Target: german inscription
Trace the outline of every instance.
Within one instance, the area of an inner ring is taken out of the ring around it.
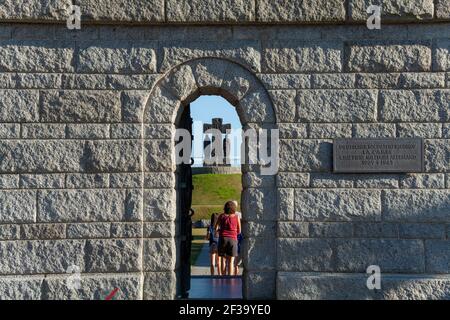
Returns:
[[[424,160],[423,151],[423,142],[421,138],[386,138],[364,139],[335,139],[333,145],[333,160],[334,172],[351,173],[375,173],[396,172],[400,173],[415,172],[422,172]]]

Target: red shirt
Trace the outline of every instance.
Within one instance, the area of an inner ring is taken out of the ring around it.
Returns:
[[[219,229],[219,233],[220,237],[224,237],[231,238],[237,240],[238,230],[238,217],[236,214],[230,215],[225,214],[221,214],[218,219]]]

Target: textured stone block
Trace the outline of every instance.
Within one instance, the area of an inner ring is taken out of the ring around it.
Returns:
[[[138,238],[142,237],[143,234],[142,229],[142,224],[140,223],[113,223],[111,226],[111,237],[114,238]]]
[[[18,124],[12,124],[7,123],[3,124],[0,124],[0,139],[15,139],[20,137],[20,125]]]
[[[311,76],[307,74],[259,74],[259,78],[264,84],[267,89],[306,89],[311,88]]]
[[[450,7],[448,4],[448,0],[437,0],[435,5],[436,11],[436,18],[445,19],[449,19],[450,17]]]
[[[18,189],[19,185],[19,175],[7,174],[1,174],[0,177],[0,189]]]
[[[449,299],[450,295],[450,286],[448,276],[399,275],[398,274],[382,276],[382,286],[381,290],[368,290],[366,285],[367,279],[367,274],[306,273],[295,272],[279,272],[277,278],[277,298],[284,300],[313,300],[322,299],[329,300],[370,299],[403,300],[436,300]]]
[[[397,123],[397,129],[399,137],[411,137],[432,138],[440,138],[442,135],[442,127],[440,123]]]
[[[352,137],[352,124],[335,124],[337,123],[330,124],[314,123],[310,123],[309,126],[309,138],[322,139],[347,138]]]
[[[8,72],[74,72],[73,62],[74,56],[74,49],[72,44],[68,43],[53,41],[23,40],[2,40],[0,43],[0,70]]]
[[[176,194],[173,189],[148,189],[144,191],[144,220],[153,222],[160,221],[172,221],[175,219],[176,211],[175,213]]]
[[[172,139],[174,135],[174,133],[173,133],[175,129],[173,125],[169,124],[145,124],[144,129],[144,137],[147,139]]]
[[[66,179],[66,187],[71,189],[82,188],[105,188],[109,187],[109,178],[108,174],[67,174]]]
[[[242,245],[243,249],[246,253],[243,257],[243,262],[245,266],[246,270],[251,271],[273,270],[276,266],[276,254],[274,254],[276,252],[276,241],[274,237],[268,238],[256,238],[246,237]],[[273,254],[266,254],[270,252]]]
[[[277,119],[280,122],[294,122],[296,113],[296,105],[295,101],[296,97],[296,90],[271,90],[269,92],[274,106]]]
[[[383,219],[387,221],[406,222],[450,222],[450,212],[449,208],[450,202],[450,190],[436,190],[389,190],[383,191],[382,201],[383,209]]]
[[[309,186],[309,174],[305,173],[281,173],[281,172],[277,175],[277,179],[276,181],[277,187],[284,188],[304,188]]]
[[[350,223],[341,222],[333,223],[309,223],[309,237],[314,238],[349,238],[353,236],[353,225]]]
[[[242,193],[241,200],[242,210],[246,213],[245,217],[247,221],[268,220],[276,220],[276,194],[274,194],[272,188],[247,188]]]
[[[371,42],[366,42],[360,44],[350,45],[348,49],[348,54],[346,60],[346,65],[349,71],[356,72],[398,72],[405,71],[409,72],[414,71],[431,71],[432,56],[429,44],[407,43],[393,43]]]
[[[20,225],[14,224],[1,224],[0,227],[0,240],[16,240],[20,239]]]
[[[446,172],[450,171],[450,145],[447,140],[431,139],[433,140],[425,140],[425,170],[428,172]]]
[[[356,75],[355,84],[356,88],[369,89],[379,88],[382,89],[394,89],[399,87],[400,77],[400,73],[357,73]]]
[[[443,273],[448,274],[450,270],[450,240],[425,240],[426,258],[426,271],[432,273]]]
[[[113,173],[111,174],[110,175],[110,187],[113,188],[137,188],[142,187],[143,182],[142,181],[142,173]]]
[[[169,0],[166,5],[166,9],[167,21],[172,22],[212,22],[216,23],[219,22],[223,23],[230,22],[249,22],[255,20],[255,0],[248,1],[242,0],[235,1],[231,0],[221,0],[217,1],[205,0],[194,0],[190,1],[186,0],[179,1]]]
[[[425,20],[433,18],[434,14],[434,5],[432,0],[411,0],[406,2],[399,0],[386,1],[376,0],[374,1],[370,0],[351,0],[349,3],[349,15],[351,20],[362,21],[366,21],[369,15],[366,11],[370,5],[378,5],[382,7],[381,16],[382,21],[387,20],[409,20],[413,21],[418,20]]]
[[[0,156],[3,160],[0,164],[0,172],[41,172],[39,173],[50,172],[80,171],[80,164],[83,151],[83,143],[78,141],[35,140],[25,141],[17,141],[7,140],[5,141],[0,141]]]
[[[173,271],[175,268],[175,259],[176,251],[175,244],[173,239],[145,239],[143,253],[144,251],[143,265],[144,271]]]
[[[310,175],[311,177],[311,187],[316,188],[353,188],[354,184],[354,177],[351,175],[340,175],[325,173],[314,173]]]
[[[276,109],[273,111],[271,100],[269,96],[265,91],[261,90],[256,90],[246,94],[240,102],[240,106],[246,106],[239,110],[239,115],[241,122],[246,123],[275,123],[275,113]]]
[[[245,274],[243,282],[243,295],[244,299],[274,299],[276,295],[275,293],[276,289],[276,273],[272,271],[250,271]]]
[[[136,172],[141,170],[142,160],[142,146],[140,140],[118,140],[104,141],[98,140],[87,142],[84,152],[84,160],[83,165],[86,170],[90,172]]]
[[[377,93],[372,90],[299,90],[297,97],[297,108],[300,121],[315,122],[371,122],[376,120]]]
[[[175,232],[175,224],[172,222],[154,222],[148,223],[144,223],[144,227],[143,232],[145,238],[169,238],[174,236]]]
[[[136,122],[134,119],[138,117],[137,113],[139,112],[138,108],[144,109],[145,105],[144,122],[147,123],[174,123],[175,117],[174,111],[179,107],[180,101],[176,98],[166,89],[160,86],[156,86],[149,97],[146,105],[141,102],[145,102],[145,98],[143,94],[130,96],[130,101],[124,107],[124,121],[130,118],[131,122]],[[130,116],[125,118],[126,113],[130,113]],[[132,110],[126,110],[127,108]]]
[[[346,16],[345,1],[341,0],[336,0],[328,1],[324,0],[316,1],[311,3],[297,0],[287,2],[282,4],[268,0],[263,0],[258,2],[258,13],[257,20],[263,22],[307,22],[330,21],[344,21]]]
[[[306,123],[279,123],[278,126],[280,139],[298,139],[307,138],[308,136],[308,127]]]
[[[243,188],[258,188],[273,187],[275,184],[275,177],[273,176],[265,175],[261,175],[257,173],[253,172],[249,172],[242,175],[242,182]]]
[[[334,269],[333,262],[333,252],[332,241],[325,239],[277,239],[277,256],[278,260],[277,264],[278,270],[283,271],[331,271]],[[297,254],[301,251],[301,255]]]
[[[294,216],[294,189],[292,188],[279,188],[277,191],[277,211],[279,220],[293,220]]]
[[[400,188],[411,189],[441,189],[445,188],[445,174],[409,174],[407,175],[401,175],[399,182]]]
[[[109,138],[110,126],[109,124],[67,124],[67,137],[71,139],[105,139]]]
[[[67,276],[49,276],[44,279],[46,289],[41,299],[48,300],[104,300],[110,293],[112,289],[110,288],[119,288],[113,299],[116,300],[138,300],[140,297],[141,280],[138,274],[100,274],[96,275],[81,275],[80,284],[80,289],[74,290],[70,290],[67,286]]]
[[[332,153],[332,143],[325,140],[308,139],[310,140],[280,140],[280,162],[279,167],[281,171],[331,171]],[[298,155],[304,155],[301,157]]]
[[[365,174],[359,175],[359,174],[354,176],[354,188],[362,188],[366,189],[370,188],[375,189],[384,189],[399,188],[399,176],[394,174],[387,174],[381,175],[377,174],[363,175]]]
[[[303,222],[278,222],[277,235],[280,238],[308,238],[309,236],[309,223]]]
[[[22,137],[26,139],[64,139],[66,136],[66,129],[65,125],[61,124],[22,124]]]
[[[307,190],[297,189],[295,192],[295,213],[294,218],[298,221],[379,221],[381,218],[381,210],[380,191],[374,190]]]
[[[66,228],[64,224],[22,224],[21,227],[21,239],[27,240],[38,239],[40,240],[45,239],[62,239],[66,237]]]
[[[38,101],[39,99],[38,92],[33,90],[0,90],[0,121],[9,122],[35,122],[39,120],[39,110]]]
[[[445,73],[404,73],[400,75],[399,83],[399,87],[402,88],[445,88]]]
[[[142,244],[141,240],[134,239],[108,240],[103,240],[97,239],[95,240],[87,240],[85,249],[86,265],[86,271],[91,273],[98,272],[133,272],[141,270],[141,258]]]
[[[146,188],[173,188],[175,185],[175,177],[173,173],[165,172],[153,172],[149,173],[145,173],[145,180],[144,184]]]
[[[396,137],[396,124],[375,123],[377,124],[354,124],[353,128],[353,132],[354,137],[359,138],[373,138],[392,137]]]
[[[25,188],[52,189],[65,188],[65,174],[21,174],[20,177],[20,184],[21,188]]]
[[[162,53],[163,57],[160,69],[160,72],[166,71],[171,67],[178,65],[186,61],[197,58],[210,57],[214,57],[228,59],[242,65],[246,66],[252,70],[258,72],[261,70],[261,56],[259,43],[255,41],[243,41],[237,40],[224,42],[200,41],[170,41],[162,43]]]
[[[19,274],[23,275],[41,273],[66,273],[67,268],[72,265],[79,266],[82,272],[84,269],[84,241],[80,240],[42,240],[38,241],[4,241],[0,242],[0,274]]]
[[[96,41],[91,43],[83,43],[80,49],[78,57],[77,71],[81,73],[156,73],[156,62],[155,43],[151,42],[142,42],[134,41],[132,42],[118,41],[113,40],[100,42]]]
[[[374,239],[360,239],[356,240],[347,240],[337,241],[335,249],[336,270],[343,272],[365,272],[369,265],[378,265],[384,272],[417,273],[424,272],[425,264],[425,258],[423,254],[424,246],[422,241],[418,240],[396,240]]]
[[[5,276],[0,278],[0,295],[2,298],[2,300],[40,300],[42,296],[41,293],[41,289],[44,277],[42,276]]]
[[[71,91],[65,90],[63,91],[45,91],[41,92],[41,120],[49,122],[117,122],[121,120],[120,100],[118,92],[98,91]]]
[[[140,139],[142,135],[141,130],[142,132],[142,125],[138,124],[112,124],[111,127],[111,138],[116,139]]]
[[[124,195],[122,191],[118,190],[54,190],[52,191],[39,191],[38,198],[38,221],[43,222],[85,222],[108,221],[121,221],[125,219],[124,212]]]
[[[380,94],[380,118],[385,121],[420,122],[427,122],[434,121],[438,122],[441,120],[441,116],[445,103],[441,103],[439,100],[440,90],[382,90]]]
[[[137,22],[135,21],[144,22],[160,22],[164,21],[164,0],[151,0],[147,1],[135,0],[116,0],[112,1],[98,0],[76,0],[76,3],[80,5],[84,18],[90,20],[110,21]]]
[[[325,89],[343,89],[350,88],[350,89],[355,87],[355,75],[353,74],[341,73],[343,74],[312,74],[312,88]]]
[[[419,239],[434,239],[432,238],[441,239],[445,239],[446,228],[445,224],[421,224],[403,223],[399,225],[399,234],[400,238]]]
[[[143,118],[144,109],[148,96],[148,92],[144,91],[124,91],[121,96],[122,112],[123,122],[141,122]],[[158,122],[159,118],[152,118],[153,121]]]
[[[361,223],[357,222],[359,223],[354,223],[354,236],[361,238],[399,238],[399,228],[398,224],[392,223],[382,223],[384,222],[376,223],[369,223],[365,222]]]
[[[166,139],[161,140],[146,140],[144,144],[145,161],[144,165],[147,171],[164,171],[168,172],[172,171],[174,163],[175,163],[174,154],[172,151],[172,141]]]
[[[342,42],[336,42],[332,41],[326,42],[309,42],[287,41],[276,41],[268,43],[264,49],[263,62],[263,71],[272,73],[295,72],[338,72],[342,70],[342,63],[341,65],[343,46]]]
[[[441,39],[436,41],[435,51],[434,58],[435,58],[434,63],[434,70],[437,71],[446,71],[450,70],[450,40],[448,39]]]
[[[265,221],[255,222],[249,221],[251,222],[242,222],[242,234],[247,235],[251,235],[252,237],[259,238],[269,238],[273,239],[274,235],[275,235],[277,230],[276,225],[277,223],[274,221]]]
[[[78,223],[76,224],[68,224],[66,229],[68,238],[74,238],[76,239],[81,238],[110,238],[110,231],[111,227],[109,223]]]
[[[18,223],[35,222],[36,218],[36,195],[35,191],[0,191],[0,219],[1,223]]]
[[[171,300],[175,298],[176,292],[176,277],[175,272],[154,272],[144,273],[144,294],[143,298],[146,300]]]

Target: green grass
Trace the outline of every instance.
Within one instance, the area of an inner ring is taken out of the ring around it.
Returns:
[[[217,212],[221,213],[223,211],[223,207],[226,201],[233,200],[240,201],[240,198],[242,189],[241,174],[201,174],[197,175],[193,175],[193,183],[194,187],[192,199],[192,206],[195,211],[193,219],[195,221],[203,219],[210,219],[212,213]]]
[[[194,265],[200,253],[203,246],[206,241],[205,237],[206,235],[206,228],[193,228],[192,230],[193,240],[191,246],[191,265]]]

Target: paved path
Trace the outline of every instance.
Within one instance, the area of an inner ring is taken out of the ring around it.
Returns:
[[[195,263],[196,264],[191,267],[191,275],[194,276],[209,276],[210,274],[209,250],[209,244],[207,241],[203,246],[197,259]]]
[[[236,277],[229,277],[193,276],[191,279],[191,288],[189,292],[189,299],[242,299],[242,280],[240,276]]]
[[[207,241],[203,246],[194,266],[191,267],[191,288],[189,292],[189,299],[242,299],[242,280],[240,276],[234,277],[222,277],[218,276],[210,277],[209,250],[209,244]],[[240,275],[242,272],[242,268],[240,268]]]

